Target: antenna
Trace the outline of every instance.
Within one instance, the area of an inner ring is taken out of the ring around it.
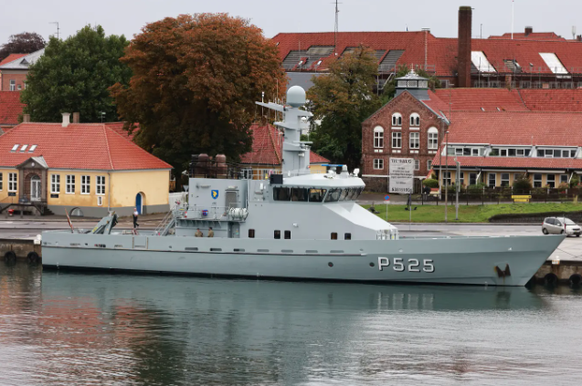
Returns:
[[[514,6],[515,2],[516,1],[512,0],[512,13],[511,30],[511,40],[513,40],[514,34]]]
[[[574,41],[576,38],[576,26],[572,26],[572,34]]]
[[[335,0],[335,15],[334,34],[334,54],[337,55],[337,37],[339,29],[339,15],[338,17],[339,11],[338,4],[342,4],[337,2],[339,0]]]
[[[56,24],[57,28],[57,39],[61,38],[60,37],[60,32],[59,23],[58,21],[56,22],[49,22],[49,24]]]

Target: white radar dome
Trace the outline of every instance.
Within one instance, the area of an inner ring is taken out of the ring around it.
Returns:
[[[287,92],[287,104],[293,107],[299,107],[303,106],[306,102],[306,95],[305,91],[302,87],[298,86],[292,86]]]

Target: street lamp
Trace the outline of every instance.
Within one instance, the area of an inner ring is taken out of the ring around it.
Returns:
[[[448,208],[448,179],[445,179],[445,224],[448,220],[448,216],[447,214]],[[445,173],[447,173],[448,167],[448,137],[449,131],[447,130],[445,134],[445,140],[446,144],[445,149]],[[445,177],[443,173],[443,178]]]

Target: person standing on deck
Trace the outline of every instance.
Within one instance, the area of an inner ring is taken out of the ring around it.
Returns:
[[[135,229],[140,226],[139,225],[137,222],[138,218],[138,213],[137,208],[134,208],[133,217],[133,228]]]
[[[207,237],[209,237],[209,238],[214,236],[214,232],[212,228],[213,227],[209,227],[209,229]]]
[[[201,232],[200,228],[197,228],[197,230],[195,234],[195,237],[203,237],[203,233]]]

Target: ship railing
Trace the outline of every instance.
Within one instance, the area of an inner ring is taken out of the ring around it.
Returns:
[[[384,229],[380,230],[376,230],[376,239],[379,240],[395,240],[399,238],[397,229]]]

